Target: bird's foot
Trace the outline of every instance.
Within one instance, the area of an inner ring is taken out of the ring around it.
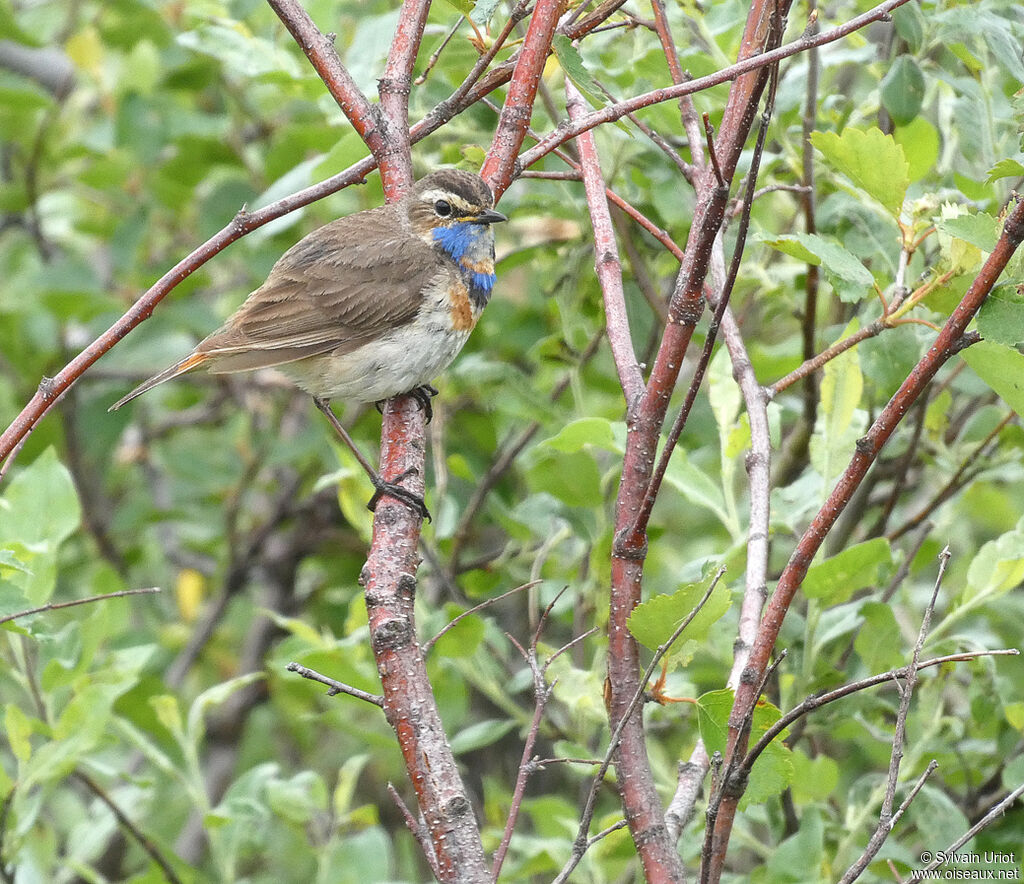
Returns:
[[[415,468],[410,468],[397,476],[394,481],[386,481],[377,474],[370,477],[376,490],[367,505],[367,509],[374,513],[382,497],[390,496],[407,505],[422,518],[432,522],[432,517],[422,497],[404,488],[397,483],[408,476],[417,472]]]
[[[432,420],[433,414],[431,399],[438,394],[438,390],[430,384],[424,384],[410,390],[405,394],[415,399],[421,408],[425,413],[427,424]],[[375,404],[378,411],[382,413],[385,400],[379,400]]]

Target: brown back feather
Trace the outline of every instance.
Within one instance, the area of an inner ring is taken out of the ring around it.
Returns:
[[[266,280],[222,327],[199,344],[195,351],[208,356],[208,369],[216,373],[268,367],[334,351],[349,352],[389,330],[412,321],[421,305],[423,289],[443,266],[432,248],[409,232],[402,204],[395,204],[341,218],[309,234],[281,257]]]

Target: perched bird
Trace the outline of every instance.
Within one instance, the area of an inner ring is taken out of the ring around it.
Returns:
[[[308,234],[278,260],[266,280],[219,329],[200,342],[188,356],[149,379],[110,407],[114,410],[157,385],[201,366],[216,374],[275,367],[311,395],[339,431],[344,432],[326,405],[332,398],[375,403],[404,393],[414,394],[430,415],[430,381],[452,362],[466,342],[492,292],[494,281],[494,237],[490,225],[508,219],[493,208],[493,195],[480,176],[446,168],[420,179],[398,202],[340,218]],[[399,487],[379,479],[374,472],[375,504],[381,493],[390,493],[425,511],[421,501]]]

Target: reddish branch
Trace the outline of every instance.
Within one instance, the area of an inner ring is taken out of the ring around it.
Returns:
[[[740,78],[744,75],[775,64],[786,58],[812,48],[836,41],[874,22],[886,19],[893,10],[909,0],[885,0],[887,1],[839,26],[817,34],[806,33],[797,40],[769,51],[745,57],[739,62],[713,74],[690,80],[684,83],[651,91],[589,113],[573,124],[561,126],[539,144],[522,154],[519,159],[523,168],[527,168],[557,147],[581,133],[604,123],[613,122],[632,112],[666,101],[674,100]],[[729,128],[723,118],[722,130]],[[758,3],[756,7],[761,8],[765,3]],[[735,108],[743,107],[736,103]]]
[[[643,729],[642,710],[629,705],[640,676],[639,648],[628,629],[628,617],[641,598],[644,562],[647,550],[646,532],[636,519],[651,480],[659,439],[670,400],[695,326],[703,311],[703,290],[717,236],[724,217],[731,181],[768,75],[758,65],[734,83],[713,159],[700,177],[697,204],[687,246],[669,307],[669,320],[644,394],[626,416],[629,430],[616,507],[612,558],[608,669],[610,724],[622,732],[616,759],[623,807],[649,883],[682,880],[682,870],[675,844],[667,829],[647,756]],[[744,44],[744,56],[760,52],[760,59],[773,55],[765,51],[771,31],[765,3],[755,3],[750,18]],[[571,124],[573,129],[582,127],[591,114]],[[634,102],[620,102],[618,109]],[[671,97],[687,94],[680,90]]]
[[[746,738],[741,732],[740,723],[749,713],[758,699],[757,687],[767,666],[786,613],[816,553],[864,478],[870,466],[916,399],[947,360],[961,349],[966,328],[1024,237],[1024,202],[1020,202],[1009,215],[998,243],[969,289],[940,332],[935,342],[920,360],[857,445],[850,463],[826,502],[803,535],[782,574],[767,607],[746,669],[739,685],[730,719],[727,759],[746,752]],[[742,787],[727,782],[723,800],[718,812],[713,839],[710,868],[705,870],[703,880],[717,881],[723,869],[729,840]]]
[[[480,173],[497,197],[505,191],[516,175],[516,159],[527,132],[542,73],[548,56],[562,6],[561,0],[537,0],[511,80],[491,148]]]
[[[593,132],[589,130],[577,139],[581,170],[594,233],[595,251],[595,268],[601,287],[605,308],[605,326],[622,389],[629,408],[639,399],[644,390],[644,380],[633,348],[627,316],[621,266],[610,212]],[[567,107],[570,119],[578,118],[583,112],[582,97],[571,81],[566,79]]]

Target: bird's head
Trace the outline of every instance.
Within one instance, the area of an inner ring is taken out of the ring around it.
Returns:
[[[493,196],[489,187],[480,176],[460,170],[442,169],[419,180],[405,197],[409,222],[414,232],[428,243],[435,244],[443,239],[449,240],[461,233],[465,238],[476,239],[475,232],[487,230],[490,224],[507,220],[505,216],[493,209]]]

